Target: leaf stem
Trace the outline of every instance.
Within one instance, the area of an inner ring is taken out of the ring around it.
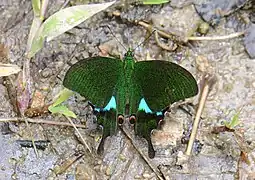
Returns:
[[[63,115],[67,118],[65,119],[69,119],[68,120],[75,130],[80,137],[83,143],[84,144],[91,154],[92,154],[92,151],[83,137],[75,125],[72,121],[70,117]]]

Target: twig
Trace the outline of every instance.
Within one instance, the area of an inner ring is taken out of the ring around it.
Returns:
[[[155,31],[155,39],[159,47],[161,47],[161,48],[171,52],[176,50],[178,46],[174,43],[173,42],[172,47],[168,47],[168,46],[160,42],[158,33],[159,32]]]
[[[92,151],[83,137],[75,125],[72,121],[70,117],[66,116],[65,116],[68,120],[73,126],[75,130],[80,137],[83,143],[89,151],[92,155]]]
[[[158,29],[147,23],[143,21],[142,21],[135,22],[135,23],[142,26],[151,31],[152,30],[156,30],[160,36],[170,39],[178,43],[179,44],[187,43],[189,41],[205,41],[222,40],[229,39],[237,37],[244,35],[245,32],[244,31],[235,33],[228,35],[223,36],[207,37],[182,37],[174,32],[170,32],[168,33]],[[121,13],[118,11],[114,11],[113,14],[114,16],[119,17],[121,16]]]
[[[211,88],[215,81],[215,77],[208,74],[204,77],[205,79],[205,81],[200,98],[199,105],[196,114],[192,129],[192,130],[188,144],[185,154],[189,156],[191,155],[192,150],[193,146],[196,136],[198,128],[200,122],[200,118],[203,111],[203,109],[205,105],[206,100]]]
[[[85,155],[82,153],[77,155],[75,154],[73,155],[62,163],[62,164],[58,166],[58,164],[53,170],[53,172],[57,175],[63,174],[68,168],[76,162],[83,156]]]
[[[166,178],[162,178],[164,177],[162,173],[151,164],[148,159],[138,147],[134,144],[132,139],[130,135],[121,127],[120,128],[120,129],[123,133],[128,139],[134,147],[136,150],[147,164],[160,180],[164,180]]]
[[[244,35],[245,32],[243,31],[241,32],[239,32],[223,36],[207,37],[188,37],[188,40],[197,41],[203,41],[204,39],[204,41],[208,40],[206,41],[218,40],[222,40],[229,39],[237,37]]]
[[[51,121],[40,119],[36,119],[26,118],[28,123],[46,124],[51,125],[64,126],[68,126],[73,127],[73,125],[69,123],[61,122]],[[21,118],[14,117],[12,118],[0,118],[0,123],[3,122],[23,122],[21,123],[25,122],[25,120]],[[78,128],[85,128],[86,130],[86,126],[81,124],[76,124],[74,125]]]
[[[23,121],[24,120],[28,130],[30,134],[33,147],[37,158],[39,158],[39,156],[37,148],[35,144],[35,140],[34,139],[33,134],[27,120],[26,120],[24,116],[22,116]]]
[[[187,38],[183,38],[176,34],[175,32],[167,33],[163,31],[153,27],[153,26],[143,21],[138,21],[137,24],[142,26],[149,30],[149,31],[154,30],[156,30],[160,36],[164,37],[165,38],[171,39],[173,41],[177,42],[178,44],[182,44],[187,42],[188,40]]]

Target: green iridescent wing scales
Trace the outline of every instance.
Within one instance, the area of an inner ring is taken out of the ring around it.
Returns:
[[[133,76],[133,83],[137,90],[138,90],[135,97],[134,95],[133,104],[134,105],[133,109],[137,109],[136,118],[137,118],[135,126],[135,134],[142,137],[146,139],[148,143],[148,154],[150,158],[154,158],[155,152],[151,140],[151,134],[152,130],[157,128],[159,120],[163,119],[163,114],[160,115],[156,113],[159,112],[166,108],[170,104],[186,98],[191,97],[197,94],[198,90],[196,81],[192,75],[186,70],[180,66],[176,64],[165,61],[154,60],[156,61],[145,61],[137,62],[134,69]],[[144,98],[144,102],[140,103],[142,98]]]
[[[116,83],[120,77],[123,64],[121,60],[104,57],[91,57],[93,58],[88,58],[80,61],[73,65],[67,72],[64,79],[63,85],[67,88],[76,92],[88,99],[92,103],[98,107],[104,107],[109,101],[115,90]]]
[[[117,128],[116,115],[117,117],[116,108],[116,97],[117,91],[116,82],[123,80],[123,64],[122,60],[103,57],[94,57],[85,59],[74,64],[67,72],[64,79],[63,83],[65,87],[74,91],[78,93],[86,98],[96,107],[93,108],[98,108],[97,115],[97,123],[103,127],[103,134],[98,149],[98,153],[103,153],[105,139],[109,136],[115,134]],[[115,101],[111,101],[113,97]]]
[[[142,90],[142,95],[145,99],[152,111],[160,111],[165,108],[170,104],[196,95],[198,92],[198,87],[196,81],[190,72],[178,65],[167,61],[154,60],[150,61],[140,61],[135,64],[134,75],[136,83],[140,85]]]
[[[102,154],[104,150],[104,143],[107,137],[112,135],[115,134],[115,133],[117,129],[117,124],[116,117],[117,119],[116,109],[113,109],[113,108],[109,110],[104,112],[100,112],[100,113],[97,117],[97,122],[98,124],[103,126],[103,132],[101,140],[99,145],[97,151],[98,154]]]
[[[132,52],[128,51],[129,54],[124,61],[128,63],[123,63],[121,60],[103,57],[98,57],[88,58],[73,65],[66,74],[64,81],[64,86],[67,88],[79,93],[86,98],[97,107],[99,107],[97,118],[98,118],[98,124],[103,126],[103,136],[98,148],[98,153],[103,153],[104,142],[107,137],[115,133],[117,128],[117,114],[128,115],[136,114],[136,118],[135,131],[136,135],[140,136],[146,139],[148,143],[149,158],[152,158],[156,155],[151,142],[151,131],[157,128],[158,122],[163,115],[156,114],[164,109],[170,104],[186,98],[191,97],[197,94],[198,90],[197,84],[194,78],[188,71],[176,64],[165,61],[156,60],[154,61],[143,61],[135,63],[133,61]]]
[[[157,129],[158,123],[158,118],[156,114],[154,113],[147,113],[143,110],[139,110],[136,115],[137,116],[137,120],[135,126],[135,134],[146,139],[148,143],[148,154],[150,158],[154,158],[155,154],[155,151],[152,144],[151,139],[151,133],[153,129]]]

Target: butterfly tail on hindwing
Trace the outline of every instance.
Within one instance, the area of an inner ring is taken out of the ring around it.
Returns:
[[[162,119],[161,115],[157,115],[157,113],[147,113],[143,110],[139,110],[136,115],[137,120],[135,126],[135,134],[146,139],[148,143],[148,155],[150,158],[154,158],[155,156],[155,151],[152,144],[151,137],[151,133],[153,129],[157,129],[159,121]]]
[[[102,111],[98,113],[97,118],[97,123],[102,127],[103,131],[102,137],[98,147],[97,152],[99,154],[103,154],[104,150],[104,143],[107,137],[112,135],[116,133],[117,128],[116,121],[116,109],[112,109],[114,108],[111,109],[106,111],[102,110]]]
[[[97,117],[97,124],[101,126],[103,130],[103,132],[102,137],[98,147],[97,152],[98,154],[102,154],[104,151],[104,143],[107,137],[112,135],[116,133],[117,127],[117,116],[116,105],[116,101],[115,96],[112,96],[110,100],[107,105],[103,108],[95,108],[92,104],[92,107],[94,111],[94,113]]]

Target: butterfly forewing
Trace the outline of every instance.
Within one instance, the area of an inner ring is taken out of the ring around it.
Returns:
[[[134,74],[135,82],[140,85],[142,91],[142,95],[145,99],[152,111],[159,111],[165,108],[170,104],[196,95],[198,93],[198,89],[196,81],[192,75],[188,71],[177,64],[165,61],[155,60],[150,61],[142,61],[135,63]]]
[[[79,93],[81,95],[88,99],[91,102],[98,107],[104,107],[109,101],[115,90],[116,83],[120,77],[123,63],[121,60],[104,57],[91,57],[93,58],[88,58],[80,61],[74,64],[67,72],[65,76],[63,84],[67,88]]]

